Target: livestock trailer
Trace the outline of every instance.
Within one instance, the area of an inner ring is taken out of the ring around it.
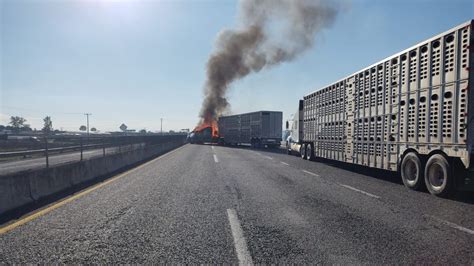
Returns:
[[[218,121],[218,125],[221,141],[225,144],[233,145],[242,144],[249,144],[255,147],[261,146],[274,147],[280,146],[282,135],[282,112],[278,111],[259,111],[249,113],[226,116],[221,116]]]
[[[470,171],[474,168],[473,158],[474,136],[474,93],[471,93],[474,84],[473,40],[472,30],[473,24],[471,20],[402,51],[305,96],[298,109],[297,121],[293,121],[293,130],[288,141],[288,151],[298,149],[303,158],[308,159],[319,157],[355,164],[394,171],[399,171],[404,184],[409,188],[418,190],[425,186],[432,194],[443,196],[450,194],[455,188],[469,190],[474,189],[474,179]]]

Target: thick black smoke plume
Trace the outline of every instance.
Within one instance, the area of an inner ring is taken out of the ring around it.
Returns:
[[[205,96],[200,114],[201,123],[215,120],[228,106],[226,95],[229,86],[232,82],[245,76],[252,72],[257,72],[264,68],[270,67],[280,63],[290,61],[303,52],[312,47],[317,33],[332,23],[339,11],[331,0],[245,0],[241,0],[239,4],[240,12],[240,27],[236,29],[224,30],[218,36],[215,50],[211,55],[207,63],[207,80],[205,86]]]

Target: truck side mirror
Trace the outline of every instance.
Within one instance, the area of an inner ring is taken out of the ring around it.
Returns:
[[[289,129],[289,121],[286,121],[286,129]]]

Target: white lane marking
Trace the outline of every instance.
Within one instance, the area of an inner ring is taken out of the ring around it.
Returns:
[[[428,215],[427,216],[439,222],[458,230],[465,232],[469,234],[474,235],[474,230],[464,227],[448,221],[432,216]]]
[[[319,177],[319,175],[312,172],[305,170],[301,170],[306,173],[314,176]]]
[[[289,164],[285,162],[279,162],[282,164],[289,166]]]
[[[268,156],[263,156],[268,159],[273,160],[273,158]]]
[[[216,154],[213,154],[213,155],[214,160],[217,164],[219,161],[217,157]]]
[[[234,241],[235,248],[239,262],[239,265],[253,265],[253,261],[248,249],[246,240],[244,236],[242,228],[236,212],[234,209],[227,209],[228,217]]]
[[[374,197],[372,198],[377,198],[377,199],[381,197],[378,196],[364,191],[347,185],[342,184],[338,184],[341,186],[363,194],[367,196]]]
[[[212,150],[214,150],[214,146],[211,146]]]

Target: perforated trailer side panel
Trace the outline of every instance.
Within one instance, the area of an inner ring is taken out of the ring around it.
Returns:
[[[268,111],[260,111],[256,112],[220,117],[218,121],[219,133],[226,143],[238,144],[241,143],[251,143],[251,138],[276,138],[281,139],[282,135],[282,112]]]
[[[436,150],[441,150],[450,156],[461,158],[465,164],[470,160],[466,145],[468,123],[469,81],[472,52],[469,48],[472,43],[472,22],[468,22],[436,36],[341,80],[304,97],[304,141],[313,143],[316,156],[384,169],[396,170],[401,156],[406,149],[414,149],[424,155]]]

